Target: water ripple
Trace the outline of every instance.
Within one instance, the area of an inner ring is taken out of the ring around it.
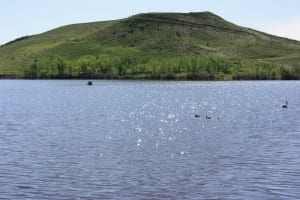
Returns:
[[[0,81],[0,199],[300,199],[300,193],[300,120],[299,81],[285,82],[175,82],[119,81],[95,81],[93,87],[86,87],[85,81],[7,81]],[[289,100],[289,108],[284,110],[280,107],[285,100]]]

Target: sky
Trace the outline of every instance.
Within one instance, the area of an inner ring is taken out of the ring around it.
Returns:
[[[62,26],[70,24],[87,22],[111,20],[123,18],[131,16],[135,14],[149,12],[193,12],[210,11],[235,24],[251,28],[276,35],[298,40],[300,41],[300,0],[105,0],[16,0],[1,0],[0,7],[0,44],[3,44],[16,38],[27,35],[37,34]]]

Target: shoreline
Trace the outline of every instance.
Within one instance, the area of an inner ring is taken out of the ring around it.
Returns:
[[[167,81],[174,82],[185,82],[183,81],[191,82],[196,81],[201,82],[205,82],[209,81],[214,82],[226,82],[235,81],[233,82],[242,81],[300,81],[300,79],[161,79],[133,78],[119,78],[121,79],[116,78],[104,79],[106,78],[101,79],[93,78],[60,78],[62,79],[54,78],[41,79],[23,78],[19,78],[15,76],[0,76],[0,80],[47,80],[82,80],[89,81],[87,80],[98,81],[160,81],[169,82]]]

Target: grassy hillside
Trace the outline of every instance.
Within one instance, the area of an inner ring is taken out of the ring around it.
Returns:
[[[17,39],[0,47],[0,75],[9,75],[26,78],[125,78],[170,79],[294,79],[300,79],[300,42],[270,35],[233,24],[209,12],[200,13],[155,13],[141,14],[120,20],[71,25],[63,27],[41,34]]]

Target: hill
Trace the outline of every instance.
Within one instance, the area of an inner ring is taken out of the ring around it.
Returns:
[[[19,38],[0,47],[0,76],[13,76],[21,78],[112,78],[175,79],[227,80],[234,79],[300,79],[300,42],[271,35],[233,24],[210,12],[203,12],[199,13],[153,13],[139,14],[125,19],[119,20],[71,25],[52,30],[41,34]]]

